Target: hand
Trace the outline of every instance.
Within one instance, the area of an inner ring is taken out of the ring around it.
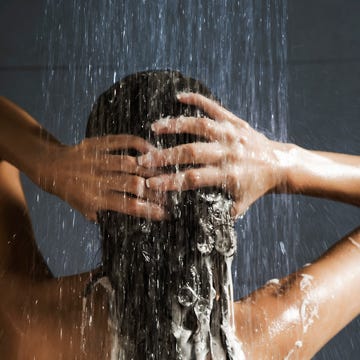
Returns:
[[[163,150],[152,150],[137,159],[139,165],[148,168],[179,164],[203,165],[199,168],[194,168],[171,174],[163,174],[147,179],[146,184],[149,189],[164,191],[180,191],[214,186],[223,188],[230,192],[234,200],[233,217],[243,214],[251,204],[261,196],[281,186],[284,180],[283,162],[281,157],[284,144],[271,141],[261,134],[253,129],[244,121],[222,107],[217,103],[201,95],[192,93],[184,94],[177,95],[180,102],[193,105],[205,111],[212,118],[183,117],[162,119],[152,124],[152,130],[158,134],[181,133],[195,134],[209,141],[186,144]]]
[[[82,213],[89,220],[96,221],[98,210],[111,210],[139,217],[145,217],[154,220],[161,220],[165,218],[164,201],[165,197],[156,190],[146,188],[144,179],[157,174],[154,170],[148,169],[138,165],[135,157],[124,155],[115,155],[110,153],[119,150],[134,149],[142,153],[154,150],[153,146],[141,138],[129,135],[113,135],[99,138],[89,138],[74,146],[61,146],[57,151],[51,151],[45,166],[41,166],[41,172],[36,181],[43,189],[60,197]]]

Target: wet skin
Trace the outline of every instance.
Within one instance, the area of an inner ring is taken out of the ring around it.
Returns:
[[[90,274],[85,274],[59,279],[53,278],[37,248],[33,234],[24,195],[21,186],[18,170],[3,160],[0,164],[0,297],[0,353],[2,359],[72,359],[76,357],[84,359],[93,359],[106,358],[105,354],[109,349],[109,341],[107,319],[107,304],[101,288],[97,289],[88,300],[87,314],[82,314],[82,299],[84,289],[90,278]],[[92,316],[92,326],[89,326],[90,318]],[[82,324],[86,325],[82,334]]]
[[[190,132],[205,136],[218,148],[214,154],[203,144],[194,144],[161,152],[155,149],[141,139],[125,135],[103,139],[90,139],[74,147],[65,147],[49,136],[46,143],[40,143],[36,121],[14,105],[3,100],[0,104],[0,158],[4,159],[0,164],[0,351],[8,359],[28,359],[71,358],[96,359],[109,357],[111,339],[107,321],[106,296],[100,287],[93,293],[84,314],[82,302],[83,289],[92,274],[84,274],[62,279],[53,279],[36,246],[17,169],[11,163],[24,172],[40,186],[66,200],[91,220],[98,209],[118,206],[114,210],[158,220],[166,216],[166,208],[158,191],[179,190],[222,184],[235,198],[234,216],[240,214],[261,195],[270,192],[294,192],[331,198],[360,205],[359,157],[328,153],[310,152],[292,145],[271,142],[217,104],[197,95],[184,95],[180,100],[204,108],[210,118],[196,124],[193,118],[163,121],[153,126],[156,132]],[[277,282],[270,283],[234,305],[236,330],[248,359],[284,358],[288,355],[305,359],[312,356],[343,327],[360,313],[360,303],[349,299],[360,299],[360,230],[356,229],[343,239],[313,264]],[[160,175],[163,164],[179,163],[202,163],[201,169],[189,170],[191,174]],[[110,147],[123,148],[124,144],[139,148],[147,156],[138,159],[110,156],[107,151]],[[114,190],[133,194],[138,197],[118,203],[112,200]],[[14,139],[19,137],[23,126],[24,137],[13,150]],[[80,191],[88,185],[93,193],[87,196]],[[238,186],[239,182],[248,184],[246,193]],[[255,177],[260,168],[262,172],[261,182]],[[241,145],[241,149],[233,152],[238,140]],[[10,118],[15,129],[3,121]],[[111,176],[105,176],[104,170],[108,173],[116,169]],[[63,178],[59,168],[66,168]],[[100,152],[103,161],[96,162]],[[117,178],[115,172],[119,170],[123,173]],[[221,159],[225,153],[227,162]]]

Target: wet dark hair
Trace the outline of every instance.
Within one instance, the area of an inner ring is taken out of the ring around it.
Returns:
[[[102,211],[97,214],[102,237],[103,269],[112,286],[111,314],[123,353],[123,359],[156,359],[187,358],[185,352],[193,359],[195,349],[180,345],[200,340],[195,337],[209,337],[210,330],[219,340],[216,346],[226,348],[230,342],[223,328],[228,325],[231,297],[231,276],[228,261],[232,257],[235,246],[235,234],[230,216],[231,200],[228,195],[217,189],[204,189],[169,194],[170,220],[155,222],[111,211]],[[148,71],[131,75],[114,84],[98,98],[90,114],[86,132],[87,137],[127,133],[145,138],[156,146],[167,147],[200,140],[194,135],[178,135],[156,136],[151,130],[151,124],[162,117],[171,116],[204,116],[205,114],[195,107],[182,104],[175,98],[178,92],[196,92],[215,100],[208,88],[197,80],[185,77],[177,71]],[[209,332],[200,332],[200,322],[207,322]],[[208,348],[214,345],[211,338],[202,339]],[[130,150],[129,155],[137,156],[136,151]],[[216,294],[220,295],[220,301],[215,300]]]

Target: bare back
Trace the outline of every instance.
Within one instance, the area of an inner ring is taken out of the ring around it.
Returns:
[[[90,274],[85,274],[59,279],[53,278],[37,248],[28,214],[25,198],[22,189],[17,169],[3,161],[0,165],[0,321],[0,351],[1,357],[9,360],[44,359],[90,359],[109,358],[110,336],[107,320],[107,307],[106,296],[101,288],[96,288],[86,301],[86,311],[83,311],[83,300],[84,288],[89,280]]]

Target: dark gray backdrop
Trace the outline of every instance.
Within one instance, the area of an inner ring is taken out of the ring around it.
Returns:
[[[298,0],[288,1],[288,32],[289,108],[288,131],[290,140],[308,148],[360,154],[360,2],[356,0]],[[9,98],[24,108],[64,142],[73,142],[84,136],[81,126],[85,126],[85,116],[89,109],[82,109],[84,116],[83,124],[69,130],[68,125],[46,117],[42,83],[48,59],[46,52],[49,39],[43,32],[46,1],[0,0],[0,84],[1,94]],[[90,269],[98,263],[99,257],[96,227],[88,224],[77,214],[53,197],[43,194],[24,177],[24,182],[37,238],[44,255],[55,274],[62,275]],[[299,210],[295,219],[297,235],[285,234],[284,242],[297,238],[296,251],[287,254],[290,272],[306,262],[311,261],[347,232],[359,225],[360,212],[358,208],[329,201],[297,197],[294,201]],[[316,359],[358,359],[360,355],[360,320],[357,319],[333,340],[317,355]],[[54,114],[61,112],[65,118],[73,116],[66,104],[74,94],[60,86],[56,88],[53,83],[52,95],[56,107]],[[148,67],[145,57],[140,61],[130,57],[137,54],[136,50],[126,53],[121,61],[127,62],[127,66],[121,68],[128,73]],[[259,284],[266,278],[283,275],[266,268],[253,284]],[[59,8],[62,18],[72,9],[69,1],[67,6]],[[234,111],[240,111],[231,96],[226,104]],[[99,92],[111,84],[112,79],[105,79],[99,87]],[[56,65],[66,72],[71,59]],[[204,67],[213,65],[211,61],[206,61],[206,50],[204,54]],[[217,1],[210,1],[208,7],[216,6]],[[64,33],[71,38],[71,28]],[[270,256],[264,251],[262,257]],[[357,299],[347,299],[347,301],[360,301]],[[117,79],[125,74],[119,73]],[[281,236],[275,233],[271,237]],[[240,263],[238,273],[242,271]],[[147,45],[142,43],[139,48]]]

